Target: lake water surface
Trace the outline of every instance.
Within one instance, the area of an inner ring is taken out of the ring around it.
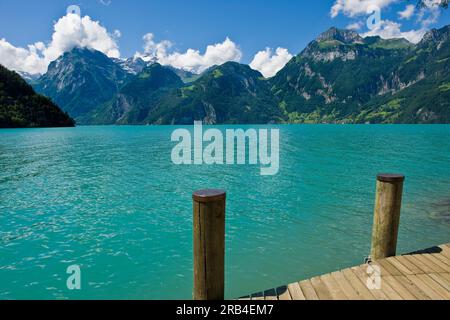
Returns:
[[[227,214],[226,291],[228,299],[354,265],[361,264],[369,252],[372,224],[376,174],[382,172],[402,173],[407,176],[399,239],[399,252],[408,252],[439,244],[450,242],[450,125],[420,126],[315,126],[279,126],[280,132],[280,170],[277,176],[261,176],[259,166],[176,166],[170,161],[173,144],[169,139],[175,127],[82,127],[67,129],[0,130],[0,299],[96,299],[190,299],[192,287],[192,191],[205,188],[222,188],[228,191]],[[80,265],[82,274],[82,290],[74,292],[66,288],[67,267],[74,264]]]

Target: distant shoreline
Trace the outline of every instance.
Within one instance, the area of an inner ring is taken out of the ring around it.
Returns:
[[[445,126],[450,125],[450,123],[441,123],[425,124],[421,123],[415,124],[414,123],[408,124],[375,124],[377,123],[369,124],[325,124],[323,123],[311,124],[283,123],[278,124],[206,124],[203,126],[210,127],[240,126],[308,126],[340,126],[344,127],[349,126]],[[103,124],[89,125],[85,124],[83,125],[67,126],[45,127],[0,127],[0,130],[27,129],[56,129],[83,128],[106,127],[172,127],[188,127],[193,126],[193,124],[189,125],[162,125],[154,124],[150,125],[136,124],[137,125],[129,124],[120,125],[118,124]]]

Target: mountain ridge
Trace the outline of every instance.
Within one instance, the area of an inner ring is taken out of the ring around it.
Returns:
[[[68,77],[84,80],[94,78],[97,69],[108,75],[107,69],[121,69],[112,73],[120,76],[112,77],[105,76],[112,84],[104,89],[96,89],[109,94],[103,99],[89,99],[88,108],[83,100],[72,102],[67,105],[60,95],[51,90],[39,91],[52,97],[83,124],[187,124],[194,120],[203,120],[207,123],[399,123],[407,122],[418,123],[450,122],[447,110],[450,106],[442,99],[448,92],[438,88],[446,88],[448,77],[449,34],[450,26],[439,29],[430,30],[416,46],[404,39],[383,39],[377,36],[363,38],[354,31],[331,28],[321,34],[311,42],[281,70],[272,78],[264,79],[262,75],[248,66],[237,63],[228,63],[212,67],[199,76],[170,67],[158,66],[163,70],[156,82],[164,83],[166,77],[170,78],[176,75],[179,80],[175,86],[165,85],[153,91],[150,82],[138,81],[146,69],[155,63],[148,63],[139,70],[132,69],[131,64],[139,60],[110,61],[114,66],[107,62],[103,65],[86,68],[84,77],[74,68],[67,70],[62,68],[56,73],[51,72],[57,68],[53,65],[35,88],[58,88],[61,84],[57,79]],[[78,96],[88,96],[95,88],[79,88]],[[131,83],[142,83],[133,90],[122,91]],[[424,105],[423,96],[427,96],[429,101],[437,101],[436,105]],[[73,108],[77,109],[79,104],[83,104],[86,110],[73,114]],[[399,94],[410,88],[417,88],[408,96]],[[98,62],[102,59],[89,59],[82,65]],[[433,92],[432,96],[422,91],[425,87]],[[69,60],[66,64],[74,66],[74,62]],[[62,85],[63,97],[67,88]],[[61,57],[60,62],[68,57]]]

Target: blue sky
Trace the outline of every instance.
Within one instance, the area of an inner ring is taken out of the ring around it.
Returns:
[[[295,0],[169,0],[162,1],[158,0],[83,0],[79,1],[53,0],[30,1],[26,0],[0,0],[0,38],[16,48],[26,48],[30,44],[42,42],[47,46],[52,37],[54,23],[66,14],[66,7],[74,4],[80,6],[82,16],[88,15],[94,21],[98,21],[110,34],[119,29],[120,36],[115,38],[121,57],[131,57],[138,51],[143,51],[143,35],[152,33],[155,44],[168,39],[172,44],[169,51],[183,53],[190,48],[204,52],[207,45],[221,43],[228,37],[239,49],[241,54],[239,61],[250,64],[258,52],[267,48],[285,48],[291,55],[296,55],[312,40],[319,34],[332,26],[345,28],[351,24],[355,24],[361,27],[357,32],[364,33],[368,31],[365,22],[368,15],[357,8],[359,2],[364,3],[368,0],[323,0],[317,1]],[[382,20],[394,23],[402,32],[422,30],[424,18],[417,15],[406,19],[400,19],[398,12],[403,11],[412,2],[397,0],[373,0],[373,3],[380,3]],[[425,27],[439,27],[450,23],[449,13],[443,10],[437,19]],[[332,9],[336,5],[341,8],[333,18],[330,13]],[[5,63],[0,51],[0,63]]]

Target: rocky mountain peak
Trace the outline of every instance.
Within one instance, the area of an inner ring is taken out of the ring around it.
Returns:
[[[152,63],[148,63],[139,57],[131,57],[127,59],[111,59],[120,66],[125,72],[135,75],[139,73],[147,66]]]
[[[337,59],[344,61],[354,60],[358,57],[358,52],[354,45],[357,44],[364,44],[364,39],[356,32],[349,30],[344,30],[333,27],[320,35],[316,40],[312,41],[300,55],[302,57],[312,59],[316,62],[331,62]]]
[[[319,36],[316,40],[317,42],[330,41],[338,41],[343,43],[346,44],[363,43],[363,38],[356,32],[351,30],[347,30],[339,29],[335,27],[332,27],[320,35]]]
[[[55,61],[49,65],[48,72],[41,77],[34,86],[38,92],[50,97],[67,112],[77,119],[86,114],[99,105],[108,101],[113,97],[117,90],[124,82],[128,76],[126,72],[117,64],[104,54],[98,51],[84,48],[75,48],[69,52],[65,53]]]
[[[439,29],[432,29],[425,34],[420,44],[424,44],[444,42],[449,40],[450,36],[450,25],[449,25]]]

